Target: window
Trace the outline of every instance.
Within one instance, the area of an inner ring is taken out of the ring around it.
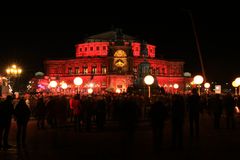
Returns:
[[[107,69],[106,66],[102,66],[101,70],[102,72],[102,74],[106,74],[107,73]]]
[[[155,73],[157,75],[159,75],[160,71],[160,69],[158,68],[156,68]]]
[[[75,67],[75,74],[79,74],[79,67]]]
[[[103,50],[106,50],[106,46],[103,46]]]
[[[88,70],[87,66],[84,66],[83,69],[83,74],[88,74]]]
[[[72,74],[72,68],[70,66],[68,69],[68,74]]]
[[[82,52],[82,48],[80,48],[80,52]]]
[[[98,47],[97,45],[96,50],[99,50],[99,46]]]
[[[165,68],[162,68],[162,74],[165,74]]]
[[[172,66],[171,73],[171,74],[175,75],[176,71],[176,67],[174,66]]]
[[[92,66],[92,74],[96,74],[97,72],[97,67],[96,66]]]
[[[93,51],[93,47],[90,47],[90,51]]]
[[[85,51],[87,51],[87,47],[85,47]]]

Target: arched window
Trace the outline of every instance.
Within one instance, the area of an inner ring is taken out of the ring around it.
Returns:
[[[79,74],[79,67],[75,67],[75,74]]]
[[[88,67],[87,66],[83,66],[83,74],[88,74]]]
[[[101,68],[102,74],[106,74],[107,73],[107,69],[106,66],[102,66]]]
[[[97,69],[96,65],[94,65],[93,64],[92,69],[91,73],[93,74],[96,74],[97,73]]]

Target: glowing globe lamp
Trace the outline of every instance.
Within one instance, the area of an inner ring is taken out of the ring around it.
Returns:
[[[89,94],[92,94],[93,93],[93,89],[91,88],[90,88],[87,90]]]
[[[203,83],[203,77],[200,75],[196,75],[193,80],[195,82],[193,83],[199,85]]]
[[[63,89],[67,89],[68,85],[67,87],[67,82],[66,84],[65,82],[61,84],[61,88]]]
[[[49,84],[49,86],[53,88],[57,87],[57,82],[55,81],[51,81]]]
[[[146,77],[145,75],[144,81],[146,85],[152,85],[154,81],[154,80],[153,76],[149,75],[147,75]]]
[[[173,85],[174,89],[178,89],[179,87],[179,85],[177,84],[175,84]]]
[[[210,88],[210,83],[206,82],[204,85],[205,88],[208,89]]]
[[[80,86],[83,82],[82,78],[80,77],[76,77],[74,80],[74,84],[78,86]]]

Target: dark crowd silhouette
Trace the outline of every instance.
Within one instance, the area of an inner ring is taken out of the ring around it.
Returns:
[[[151,127],[153,150],[158,151],[162,150],[166,124],[171,125],[171,148],[179,150],[183,149],[187,141],[191,144],[198,143],[201,136],[201,116],[204,114],[210,117],[213,129],[216,130],[223,128],[234,130],[237,126],[237,117],[236,106],[239,106],[239,98],[230,94],[205,94],[199,95],[195,87],[190,94],[165,94],[153,95],[150,99],[142,95],[125,93],[121,94],[89,95],[45,95],[40,93],[36,95],[26,95],[22,97],[18,97],[8,96],[0,101],[0,149],[5,151],[15,146],[8,143],[8,138],[11,131],[11,124],[15,122],[17,127],[16,138],[16,148],[19,150],[27,148],[28,141],[27,140],[28,124],[29,120],[36,120],[36,128],[39,130],[62,128],[72,128],[74,132],[99,132],[110,131],[107,124],[108,121],[116,122],[117,126],[115,130],[125,133],[123,141],[128,151],[131,150],[131,146],[133,142],[136,130],[141,122],[148,122]],[[189,140],[184,139],[185,130],[188,130],[188,134]]]

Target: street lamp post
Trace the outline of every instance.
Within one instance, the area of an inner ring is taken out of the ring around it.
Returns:
[[[236,84],[239,88],[239,97],[240,95],[240,77],[237,77],[235,80]]]
[[[57,83],[57,82],[53,80],[51,81],[50,81],[49,85],[52,89],[53,87],[53,95],[56,91],[55,88],[56,88],[58,84]]]
[[[15,82],[11,80],[12,77],[15,78],[19,77],[22,73],[22,69],[16,65],[14,63],[11,67],[7,67],[6,71],[8,78],[9,82],[9,86],[13,93],[14,93],[14,88]],[[12,82],[12,87],[11,85]]]
[[[175,90],[177,94],[177,91],[179,87],[179,86],[176,82],[173,86],[173,87]]]
[[[148,87],[148,96],[150,100],[151,95],[150,86],[153,84],[154,80],[153,76],[149,75],[148,75],[144,77],[144,81],[145,83]]]
[[[194,84],[196,84],[198,88],[198,93],[200,96],[200,86],[203,82],[203,77],[200,75],[196,75],[193,80],[194,82]]]
[[[83,82],[82,78],[80,77],[75,77],[74,79],[74,83],[77,87],[77,94],[79,94],[79,87]]]
[[[88,94],[92,94],[93,93],[93,89],[92,88],[88,88],[87,92],[88,90]]]
[[[89,93],[87,94],[92,94],[93,92],[94,83],[89,83],[88,86],[89,87],[87,91]]]
[[[232,85],[235,89],[235,96],[237,96],[237,89],[238,85],[235,80],[234,82],[233,80]]]
[[[65,88],[66,90],[68,86],[66,82],[62,82],[61,85],[62,90],[63,88],[63,93],[65,96]]]
[[[205,84],[204,82],[204,86],[206,90],[207,95],[210,87],[210,83],[206,82]]]

